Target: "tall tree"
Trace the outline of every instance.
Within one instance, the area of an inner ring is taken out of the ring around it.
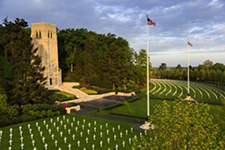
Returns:
[[[136,136],[133,140],[133,147],[135,150],[160,149],[176,150],[181,149],[224,149],[225,145],[222,138],[218,140],[219,133],[218,135],[219,130],[217,125],[213,123],[209,105],[198,103],[189,102],[183,101],[174,101],[172,105],[169,105],[165,100],[162,105],[157,105],[154,110],[155,114],[152,118],[151,122],[154,126],[154,130],[149,130],[146,137],[142,136],[138,139]]]
[[[211,60],[207,60],[203,62],[203,65],[205,69],[211,69],[213,65],[213,62]]]
[[[161,65],[159,67],[160,71],[161,70],[167,69],[167,67],[166,63],[161,63]]]
[[[37,49],[34,49],[31,40],[32,40],[25,30],[28,24],[25,20],[16,18],[14,22],[9,21],[5,20],[3,24],[5,28],[3,35],[4,41],[4,52],[6,57],[11,64],[12,68],[13,78],[11,82],[12,90],[11,89],[10,99],[11,99],[10,103],[14,104],[15,103],[22,105],[22,104],[33,103],[43,103],[46,99],[47,90],[44,86],[46,78],[45,79],[43,73],[44,69],[41,65],[41,59],[36,53]]]

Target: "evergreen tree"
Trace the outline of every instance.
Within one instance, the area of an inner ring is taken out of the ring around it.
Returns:
[[[8,22],[7,19],[4,21],[4,25],[5,29],[3,38],[5,39],[4,44],[4,52],[6,57],[12,66],[12,70],[13,78],[11,82],[12,86],[11,94],[9,95],[11,105],[12,104],[16,103],[21,105],[29,103],[42,103],[46,101],[47,90],[44,86],[46,78],[45,79],[43,75],[44,67],[41,66],[41,59],[36,53],[37,49],[34,49],[31,40],[32,40],[25,30],[27,26],[27,22],[25,20],[17,18],[14,22]]]

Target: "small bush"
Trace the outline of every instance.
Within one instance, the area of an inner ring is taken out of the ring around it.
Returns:
[[[21,115],[20,118],[21,122],[33,121],[33,120],[37,119],[37,117],[29,115],[23,114],[25,115]]]

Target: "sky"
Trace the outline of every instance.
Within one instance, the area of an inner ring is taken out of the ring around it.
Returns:
[[[158,67],[161,63],[165,63],[171,67],[177,66],[179,64],[184,67],[187,66],[187,38],[193,45],[190,49],[190,65],[195,66],[202,63],[208,59],[216,63],[216,62],[225,63],[225,0],[0,0],[0,19],[2,20],[8,16],[8,20],[12,21],[16,18],[23,18],[29,23],[46,22],[54,24],[60,29],[73,28],[86,28],[97,33],[104,33],[102,34],[112,33],[122,37],[128,40],[130,47],[137,51],[141,49],[146,49],[146,14],[151,19],[156,22],[156,26],[148,26],[149,34],[149,50],[150,60],[153,66],[154,67]]]

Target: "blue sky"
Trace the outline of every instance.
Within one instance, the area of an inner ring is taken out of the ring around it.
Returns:
[[[194,66],[199,64],[208,59],[212,60],[214,63],[218,62],[225,63],[225,0],[0,0],[0,19],[4,19],[7,15],[9,20],[14,20],[16,17],[25,19],[29,24],[39,22],[46,22],[56,24],[59,29],[72,28],[85,28],[100,33],[113,33],[119,36],[123,37],[129,41],[130,47],[138,51],[141,49],[146,49],[146,15],[157,23],[157,27],[149,26],[149,44],[150,58],[153,66],[158,66],[163,62],[167,64],[167,66],[175,66],[180,63],[183,67],[187,65],[187,37],[193,45],[190,49],[190,64]]]

